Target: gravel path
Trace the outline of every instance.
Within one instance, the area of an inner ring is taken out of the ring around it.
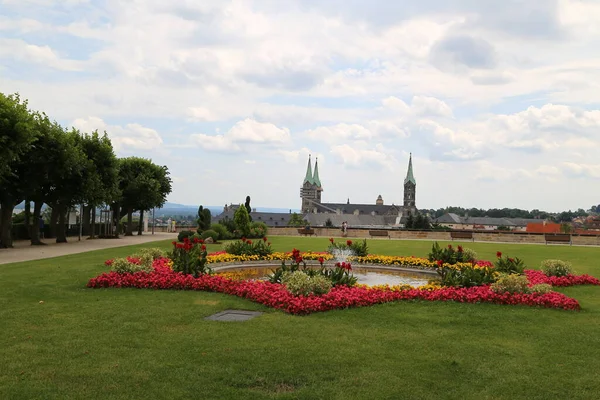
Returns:
[[[0,249],[0,264],[4,264],[49,258],[98,250],[145,243],[164,240],[173,240],[177,237],[177,233],[157,233],[153,235],[149,233],[141,236],[123,236],[119,239],[100,239],[88,240],[83,238],[79,242],[77,237],[72,237],[68,238],[68,243],[55,244],[55,239],[42,240],[48,245],[44,246],[31,246],[29,241],[15,241],[13,249]]]

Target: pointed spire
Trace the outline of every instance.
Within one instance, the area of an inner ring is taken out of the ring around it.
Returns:
[[[412,159],[412,153],[410,153],[409,160],[409,162],[407,174],[405,179],[404,182],[405,186],[408,182],[414,183],[412,184],[416,185],[416,181],[413,174]]]
[[[309,157],[307,169],[305,178],[303,183],[305,183],[307,182],[311,184],[314,184],[312,171],[311,162],[311,156],[309,153]]]
[[[319,176],[318,165],[318,157],[316,157],[315,165],[314,170],[313,178],[313,182],[317,187],[321,187],[321,184]]]

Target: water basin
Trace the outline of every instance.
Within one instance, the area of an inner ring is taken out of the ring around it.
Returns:
[[[353,275],[358,278],[358,283],[372,286],[377,285],[383,285],[387,284],[391,286],[405,284],[415,287],[426,285],[429,280],[436,278],[436,276],[425,272],[410,271],[361,266],[353,266],[352,271]],[[265,279],[278,266],[274,265],[269,266],[233,267],[218,270],[217,272],[231,274],[238,279]]]

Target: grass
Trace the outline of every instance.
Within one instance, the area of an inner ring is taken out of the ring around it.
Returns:
[[[171,399],[182,398],[207,399],[350,399],[429,399],[433,398],[464,399],[592,399],[600,393],[598,349],[600,345],[600,287],[577,287],[560,290],[580,301],[584,311],[574,312],[509,306],[416,302],[391,303],[373,307],[325,312],[303,317],[291,316],[236,297],[213,293],[116,289],[96,290],[84,288],[87,280],[105,270],[104,259],[133,254],[138,247],[155,247],[157,243],[111,249],[30,262],[0,265],[0,399]],[[557,258],[571,261],[577,272],[600,276],[597,264],[600,248],[501,244],[463,243],[477,251],[482,259],[493,259],[497,250],[523,258],[531,268],[537,266],[542,259]],[[425,256],[433,243],[415,241],[369,240],[371,253]],[[325,250],[328,238],[300,238],[272,237],[274,250]],[[230,308],[264,311],[264,316],[242,323],[206,322],[203,317]],[[168,249],[168,241],[158,245]]]

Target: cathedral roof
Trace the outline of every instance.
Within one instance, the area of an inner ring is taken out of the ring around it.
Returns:
[[[306,174],[303,184],[304,183],[314,184],[312,169],[311,164],[311,159],[309,154],[309,157]]]
[[[409,160],[409,164],[407,174],[405,179],[404,182],[405,185],[409,182],[413,183],[416,187],[416,181],[413,174],[412,159],[412,154],[410,154]]]
[[[317,187],[321,187],[322,186],[321,183],[319,176],[318,165],[318,159],[316,159],[315,164],[314,172],[313,177],[313,182]],[[310,164],[310,159],[309,162]]]

